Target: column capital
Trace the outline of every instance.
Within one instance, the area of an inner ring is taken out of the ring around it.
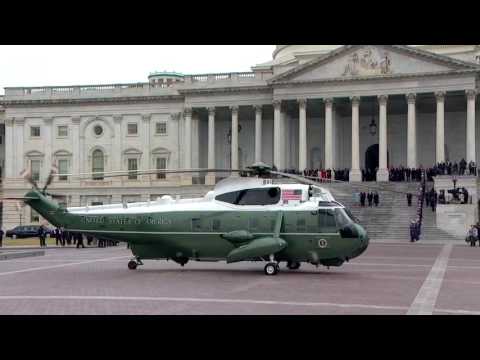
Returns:
[[[407,103],[412,104],[414,104],[416,101],[416,94],[414,93],[408,93],[410,94],[406,94]]]
[[[256,113],[260,113],[261,114],[263,110],[263,105],[255,105],[253,106]]]
[[[307,99],[305,98],[299,98],[298,100],[297,98],[297,103],[298,103],[300,107],[306,107],[307,103]]]
[[[53,121],[53,117],[44,117],[43,120],[45,123],[45,124],[50,125]]]
[[[274,109],[281,109],[281,105],[282,101],[280,100],[275,100],[272,102]]]
[[[471,100],[475,100],[477,93],[477,91],[473,89],[474,90],[466,90],[466,93],[467,99]]]
[[[14,118],[6,118],[5,120],[5,124],[8,126],[13,126],[14,122]]]
[[[150,121],[151,117],[151,114],[142,114],[142,119],[145,123],[146,122]]]
[[[81,120],[80,116],[75,116],[71,118],[71,122],[75,125],[79,125]],[[115,117],[114,118],[115,120]]]
[[[239,108],[239,106],[237,105],[233,105],[235,106],[230,106],[230,111],[231,109],[232,114],[238,114]]]
[[[354,96],[350,97],[350,98],[352,105],[358,106],[360,103],[361,98],[358,96]]]
[[[181,117],[181,112],[177,112],[173,113],[170,113],[170,117],[172,121],[175,121],[180,119]]]
[[[185,117],[190,116],[192,116],[192,108],[190,107],[185,107],[183,113]]]
[[[207,108],[208,112],[208,115],[211,116],[215,116],[216,107],[212,106]]]
[[[380,105],[386,105],[386,104],[388,100],[388,95],[380,95],[377,97]]]
[[[325,104],[325,106],[327,106],[331,107],[333,105],[334,99],[330,97],[326,98],[323,99],[323,100]]]
[[[440,92],[435,92],[435,95],[437,102],[443,102],[445,98],[446,94],[446,92],[444,91],[438,91]]]

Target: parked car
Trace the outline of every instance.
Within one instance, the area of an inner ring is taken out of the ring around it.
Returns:
[[[10,230],[6,230],[6,237],[10,237],[13,239],[19,238],[38,237],[40,229],[40,225],[25,225],[23,226],[18,226]],[[44,226],[44,228],[46,231],[47,236],[51,236],[52,230]]]

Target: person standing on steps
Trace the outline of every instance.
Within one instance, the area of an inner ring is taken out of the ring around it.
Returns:
[[[369,192],[367,196],[368,204],[369,208],[370,207],[372,206],[373,197],[373,193]]]
[[[379,196],[378,192],[375,191],[374,196],[373,194],[373,199],[376,207],[378,207],[379,201]]]
[[[407,196],[407,203],[410,208],[412,205],[412,195],[411,193],[407,193],[406,198]]]

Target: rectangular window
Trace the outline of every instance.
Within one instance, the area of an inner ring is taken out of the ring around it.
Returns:
[[[161,135],[165,135],[167,132],[167,123],[165,122],[157,122],[156,125],[156,134]]]
[[[68,135],[68,126],[61,125],[63,126],[57,126],[57,131],[58,137],[67,137]]]
[[[137,169],[138,171],[137,164],[137,159],[133,158],[134,159],[128,159],[128,169],[129,173],[128,178],[130,180],[136,180],[137,178]]]
[[[40,160],[31,160],[31,174],[34,181],[39,181],[40,177]]]
[[[91,206],[99,206],[103,205],[103,202],[93,201],[92,200]]]
[[[31,137],[40,137],[40,127],[38,126],[32,126],[30,127],[31,133]]]
[[[40,220],[40,217],[38,213],[32,208],[31,209],[31,217],[30,221],[33,222],[37,222],[37,224]]]
[[[166,169],[166,158],[157,158],[156,161],[156,168],[157,170],[161,170]],[[163,172],[158,172],[156,178],[159,179],[164,179],[166,178],[166,174]]]
[[[67,174],[68,172],[68,160],[63,159],[58,161],[58,168],[59,174]],[[68,180],[68,176],[66,175],[62,175],[58,177],[60,181],[66,181]]]
[[[201,232],[202,228],[201,227],[201,220],[198,218],[193,218],[192,221],[192,231],[195,232]]]
[[[137,125],[136,123],[130,123],[128,124],[127,125],[127,131],[128,135],[136,135],[138,134],[138,130]]]

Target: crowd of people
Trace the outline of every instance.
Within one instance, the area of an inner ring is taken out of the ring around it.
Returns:
[[[51,237],[55,238],[56,246],[76,246],[76,248],[85,248],[84,239],[85,237],[87,242],[87,246],[94,246],[95,244],[99,247],[117,246],[119,242],[117,241],[106,240],[98,239],[89,234],[85,234],[78,232],[68,231],[62,228],[55,228],[51,233]],[[39,233],[40,245],[42,247],[46,247],[45,241],[46,235],[46,229],[42,226]]]

